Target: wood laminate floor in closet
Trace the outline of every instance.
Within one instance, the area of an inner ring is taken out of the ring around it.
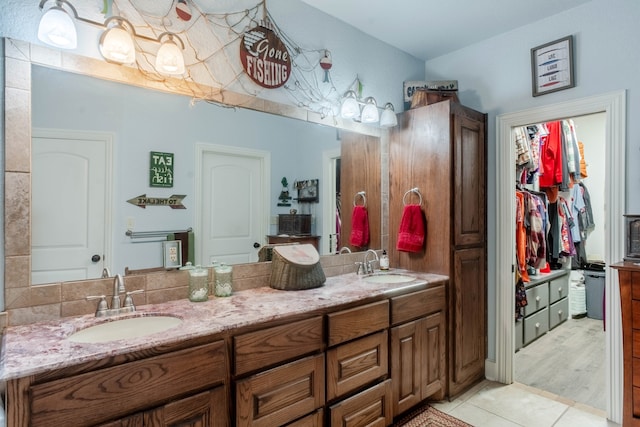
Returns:
[[[586,317],[578,319],[570,319],[515,353],[514,361],[515,367],[515,381],[533,387],[537,388],[592,407],[597,409],[606,410],[605,381],[605,334],[602,321]]]

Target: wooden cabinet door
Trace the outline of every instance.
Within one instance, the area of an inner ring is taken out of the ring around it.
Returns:
[[[421,320],[420,327],[422,332],[421,347],[421,399],[423,400],[432,396],[439,400],[444,398],[446,387],[446,315],[441,311],[430,315]]]
[[[218,388],[166,404],[162,407],[145,413],[144,427],[226,427],[229,425],[227,412],[226,395],[224,387],[218,387]]]
[[[463,115],[453,115],[453,125],[454,189],[453,193],[454,201],[454,246],[475,245],[483,245],[485,241],[486,201],[485,203],[486,180],[485,127],[484,121],[477,120]]]
[[[391,360],[392,370],[391,370],[393,390],[393,412],[394,416],[401,414],[421,401],[421,376],[420,369],[422,345],[422,320],[416,320],[391,328]]]
[[[453,397],[478,380],[484,377],[484,368],[486,349],[486,277],[485,249],[481,248],[459,250],[454,252],[454,277],[451,286],[449,313],[450,317],[449,341],[450,345],[449,370],[449,395]]]

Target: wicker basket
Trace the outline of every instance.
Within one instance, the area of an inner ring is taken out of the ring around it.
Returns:
[[[301,244],[299,245],[293,245],[277,246],[273,248],[272,257],[272,269],[270,281],[270,287],[282,290],[301,290],[315,288],[323,285],[326,280],[326,278],[321,266],[318,252],[312,244]]]

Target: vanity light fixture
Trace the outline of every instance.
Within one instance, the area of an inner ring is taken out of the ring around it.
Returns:
[[[384,109],[377,106],[376,100],[372,97],[367,97],[364,101],[360,101],[353,90],[349,90],[345,94],[341,102],[340,112],[340,116],[345,119],[351,119],[365,123],[376,123],[380,121],[380,127],[392,127],[397,125],[397,119],[392,103],[386,103]],[[383,109],[382,116],[381,116],[378,109]]]
[[[135,62],[135,49],[133,39],[135,32],[132,25],[124,18],[117,16],[108,17],[104,24],[106,28],[100,39],[99,48],[102,55],[107,61],[120,64],[131,64]]]
[[[77,19],[77,13],[75,9],[71,4],[64,0],[55,0],[52,6],[44,12],[40,20],[38,30],[38,39],[47,44],[64,49],[75,49],[77,46],[77,33],[74,21],[65,7],[72,12],[73,18]],[[39,5],[40,10],[44,10],[45,5],[51,0],[42,0]]]
[[[390,127],[394,127],[398,124],[397,117],[395,113],[393,105],[390,103],[386,103],[383,111],[380,117],[380,126],[386,128]]]
[[[159,74],[178,75],[184,74],[185,68],[184,57],[182,52],[185,47],[181,39],[176,35],[169,32],[165,32],[158,37],[158,41],[162,44],[161,45],[157,53],[155,67]],[[179,42],[180,46],[176,45],[175,39]],[[167,39],[163,42],[163,38]]]

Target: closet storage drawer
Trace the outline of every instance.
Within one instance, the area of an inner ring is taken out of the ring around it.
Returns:
[[[568,318],[569,307],[569,303],[568,298],[563,299],[550,305],[549,312],[549,329],[552,329],[557,326]]]
[[[515,323],[515,349],[516,351],[523,347],[523,328],[524,320],[522,319],[520,320],[516,320]]]
[[[549,329],[549,321],[548,308],[546,308],[531,316],[524,319],[524,344],[526,345],[547,332]]]
[[[569,286],[569,276],[568,274],[561,277],[554,279],[549,282],[549,302],[553,303],[563,298],[568,296]]]
[[[524,310],[524,315],[528,316],[538,311],[539,310],[548,306],[549,298],[549,292],[548,283],[542,283],[544,284],[537,285],[530,288],[526,289],[527,300],[528,304]]]

